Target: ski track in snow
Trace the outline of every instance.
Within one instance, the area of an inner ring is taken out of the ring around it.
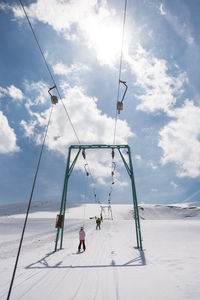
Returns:
[[[56,233],[55,227],[55,220],[50,218],[45,219],[33,217],[29,219],[10,300],[33,300],[37,299],[48,300],[62,299],[69,300],[107,300],[111,299],[122,300],[152,300],[180,300],[185,299],[200,300],[200,242],[199,238],[200,226],[200,220],[187,220],[183,219],[173,220],[161,220],[161,215],[158,220],[145,220],[141,221],[144,251],[139,251],[135,248],[136,244],[134,220],[130,220],[130,210],[127,210],[127,219],[120,218],[114,217],[114,221],[104,220],[101,226],[101,230],[96,230],[95,220],[84,219],[84,224],[86,235],[86,251],[81,253],[77,254],[78,242],[78,232],[83,223],[82,219],[67,218],[65,224],[63,249],[53,253]],[[18,216],[16,219],[12,217],[0,217],[0,299],[6,300],[13,269],[22,226],[24,220]],[[125,218],[125,208],[122,212]],[[76,215],[79,210],[76,206]],[[96,210],[100,209],[96,205]]]

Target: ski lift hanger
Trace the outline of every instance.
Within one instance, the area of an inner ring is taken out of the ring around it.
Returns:
[[[87,162],[84,166],[85,172],[86,172],[86,176],[89,176],[89,171],[88,173],[86,166],[88,165]]]
[[[119,80],[119,83],[121,83],[125,86],[125,90],[123,95],[122,100],[117,102],[117,106],[118,114],[120,114],[120,111],[123,110],[123,101],[127,91],[128,87],[125,81]]]
[[[95,199],[95,203],[96,201],[96,195],[97,197],[96,193],[96,189],[94,188],[93,188],[93,192]]]
[[[82,148],[82,155],[85,160],[86,158],[85,148]]]
[[[113,160],[115,155],[114,149],[113,147],[112,150],[112,154],[111,152],[112,158]]]
[[[51,90],[56,88],[56,85],[53,86],[53,87],[48,90],[49,95],[51,96],[51,101],[53,105],[54,103],[54,105],[58,103],[58,99],[57,96],[51,94],[50,92]]]

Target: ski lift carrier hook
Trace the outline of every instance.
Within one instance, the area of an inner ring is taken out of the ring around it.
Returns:
[[[58,103],[58,99],[57,96],[51,94],[50,91],[55,88],[56,88],[56,85],[53,86],[53,87],[48,90],[48,93],[50,94],[51,98],[52,105],[53,103],[54,105]]]
[[[119,80],[119,84],[120,83],[124,84],[125,88],[124,94],[123,95],[122,100],[117,102],[117,106],[118,114],[120,114],[120,111],[123,110],[123,101],[127,91],[128,87],[125,81]]]

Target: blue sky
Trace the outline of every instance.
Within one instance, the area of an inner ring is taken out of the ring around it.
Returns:
[[[128,1],[127,9],[123,61],[121,79],[127,82],[128,88],[123,110],[118,116],[116,136],[116,144],[129,144],[131,148],[138,202],[151,203],[174,203],[200,200],[200,94],[199,75],[200,55],[200,23],[199,18],[200,4],[198,0],[186,1],[142,1]],[[39,41],[80,140],[82,144],[112,144],[113,142],[123,18],[124,1],[115,1],[75,0],[71,1],[45,0],[23,1]],[[0,1],[0,8],[0,125],[0,170],[0,202],[20,202],[29,200],[33,180],[41,145],[41,141],[50,111],[51,105],[48,89],[53,85],[26,19],[18,1]],[[34,194],[34,200],[61,200],[68,146],[78,143],[60,101],[54,108]],[[94,201],[93,189],[95,189],[99,200],[103,203],[107,201],[111,185],[111,151],[87,151],[87,158],[92,175],[86,178],[84,170],[84,160],[80,158],[70,179],[68,197],[70,201]],[[115,158],[116,168],[112,196],[112,203],[130,203],[132,199],[129,179],[117,154]],[[120,95],[124,92],[121,86]]]

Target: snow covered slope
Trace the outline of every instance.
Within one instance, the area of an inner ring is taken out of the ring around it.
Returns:
[[[166,205],[140,204],[139,209],[140,215],[142,219],[156,220],[157,219],[165,220],[182,219],[200,219],[200,204],[196,203],[188,203],[186,204]],[[101,209],[101,204],[88,204],[67,202],[66,217],[69,218],[77,218],[79,219],[92,217],[99,216]],[[60,202],[54,201],[38,201],[32,203],[30,212],[31,214],[31,218],[55,218],[57,213],[59,213]],[[6,204],[0,205],[0,216],[9,216],[13,215],[20,218],[25,214],[27,207],[27,203],[17,203],[13,204]],[[113,204],[112,207],[113,217],[118,220],[131,220],[133,217],[133,205],[127,204],[123,205],[117,204]],[[105,213],[108,214],[106,207],[105,209]],[[102,204],[103,206],[106,204]]]
[[[168,206],[142,205],[144,210],[140,209],[146,219],[141,221],[144,251],[139,251],[135,248],[136,244],[134,221],[131,217],[132,205],[113,205],[113,214],[114,220],[104,220],[100,230],[95,229],[95,220],[89,218],[99,214],[100,206],[96,204],[79,205],[70,203],[66,215],[63,249],[55,253],[53,252],[56,232],[55,225],[55,219],[59,206],[44,205],[39,202],[35,204],[29,218],[10,300],[34,300],[38,299],[47,300],[63,299],[68,300],[102,299],[131,300],[180,300],[185,299],[200,300],[200,241],[199,237],[200,227],[200,221],[197,217],[198,207],[192,209],[190,205],[181,206],[180,211],[176,204],[172,209]],[[11,278],[24,219],[25,208],[9,205],[9,217],[6,211],[1,210],[0,225],[0,299],[6,299]],[[78,231],[83,224],[86,232],[86,252],[77,255],[78,239]],[[184,206],[194,217],[189,218],[184,213]],[[171,220],[166,219],[173,210]]]

